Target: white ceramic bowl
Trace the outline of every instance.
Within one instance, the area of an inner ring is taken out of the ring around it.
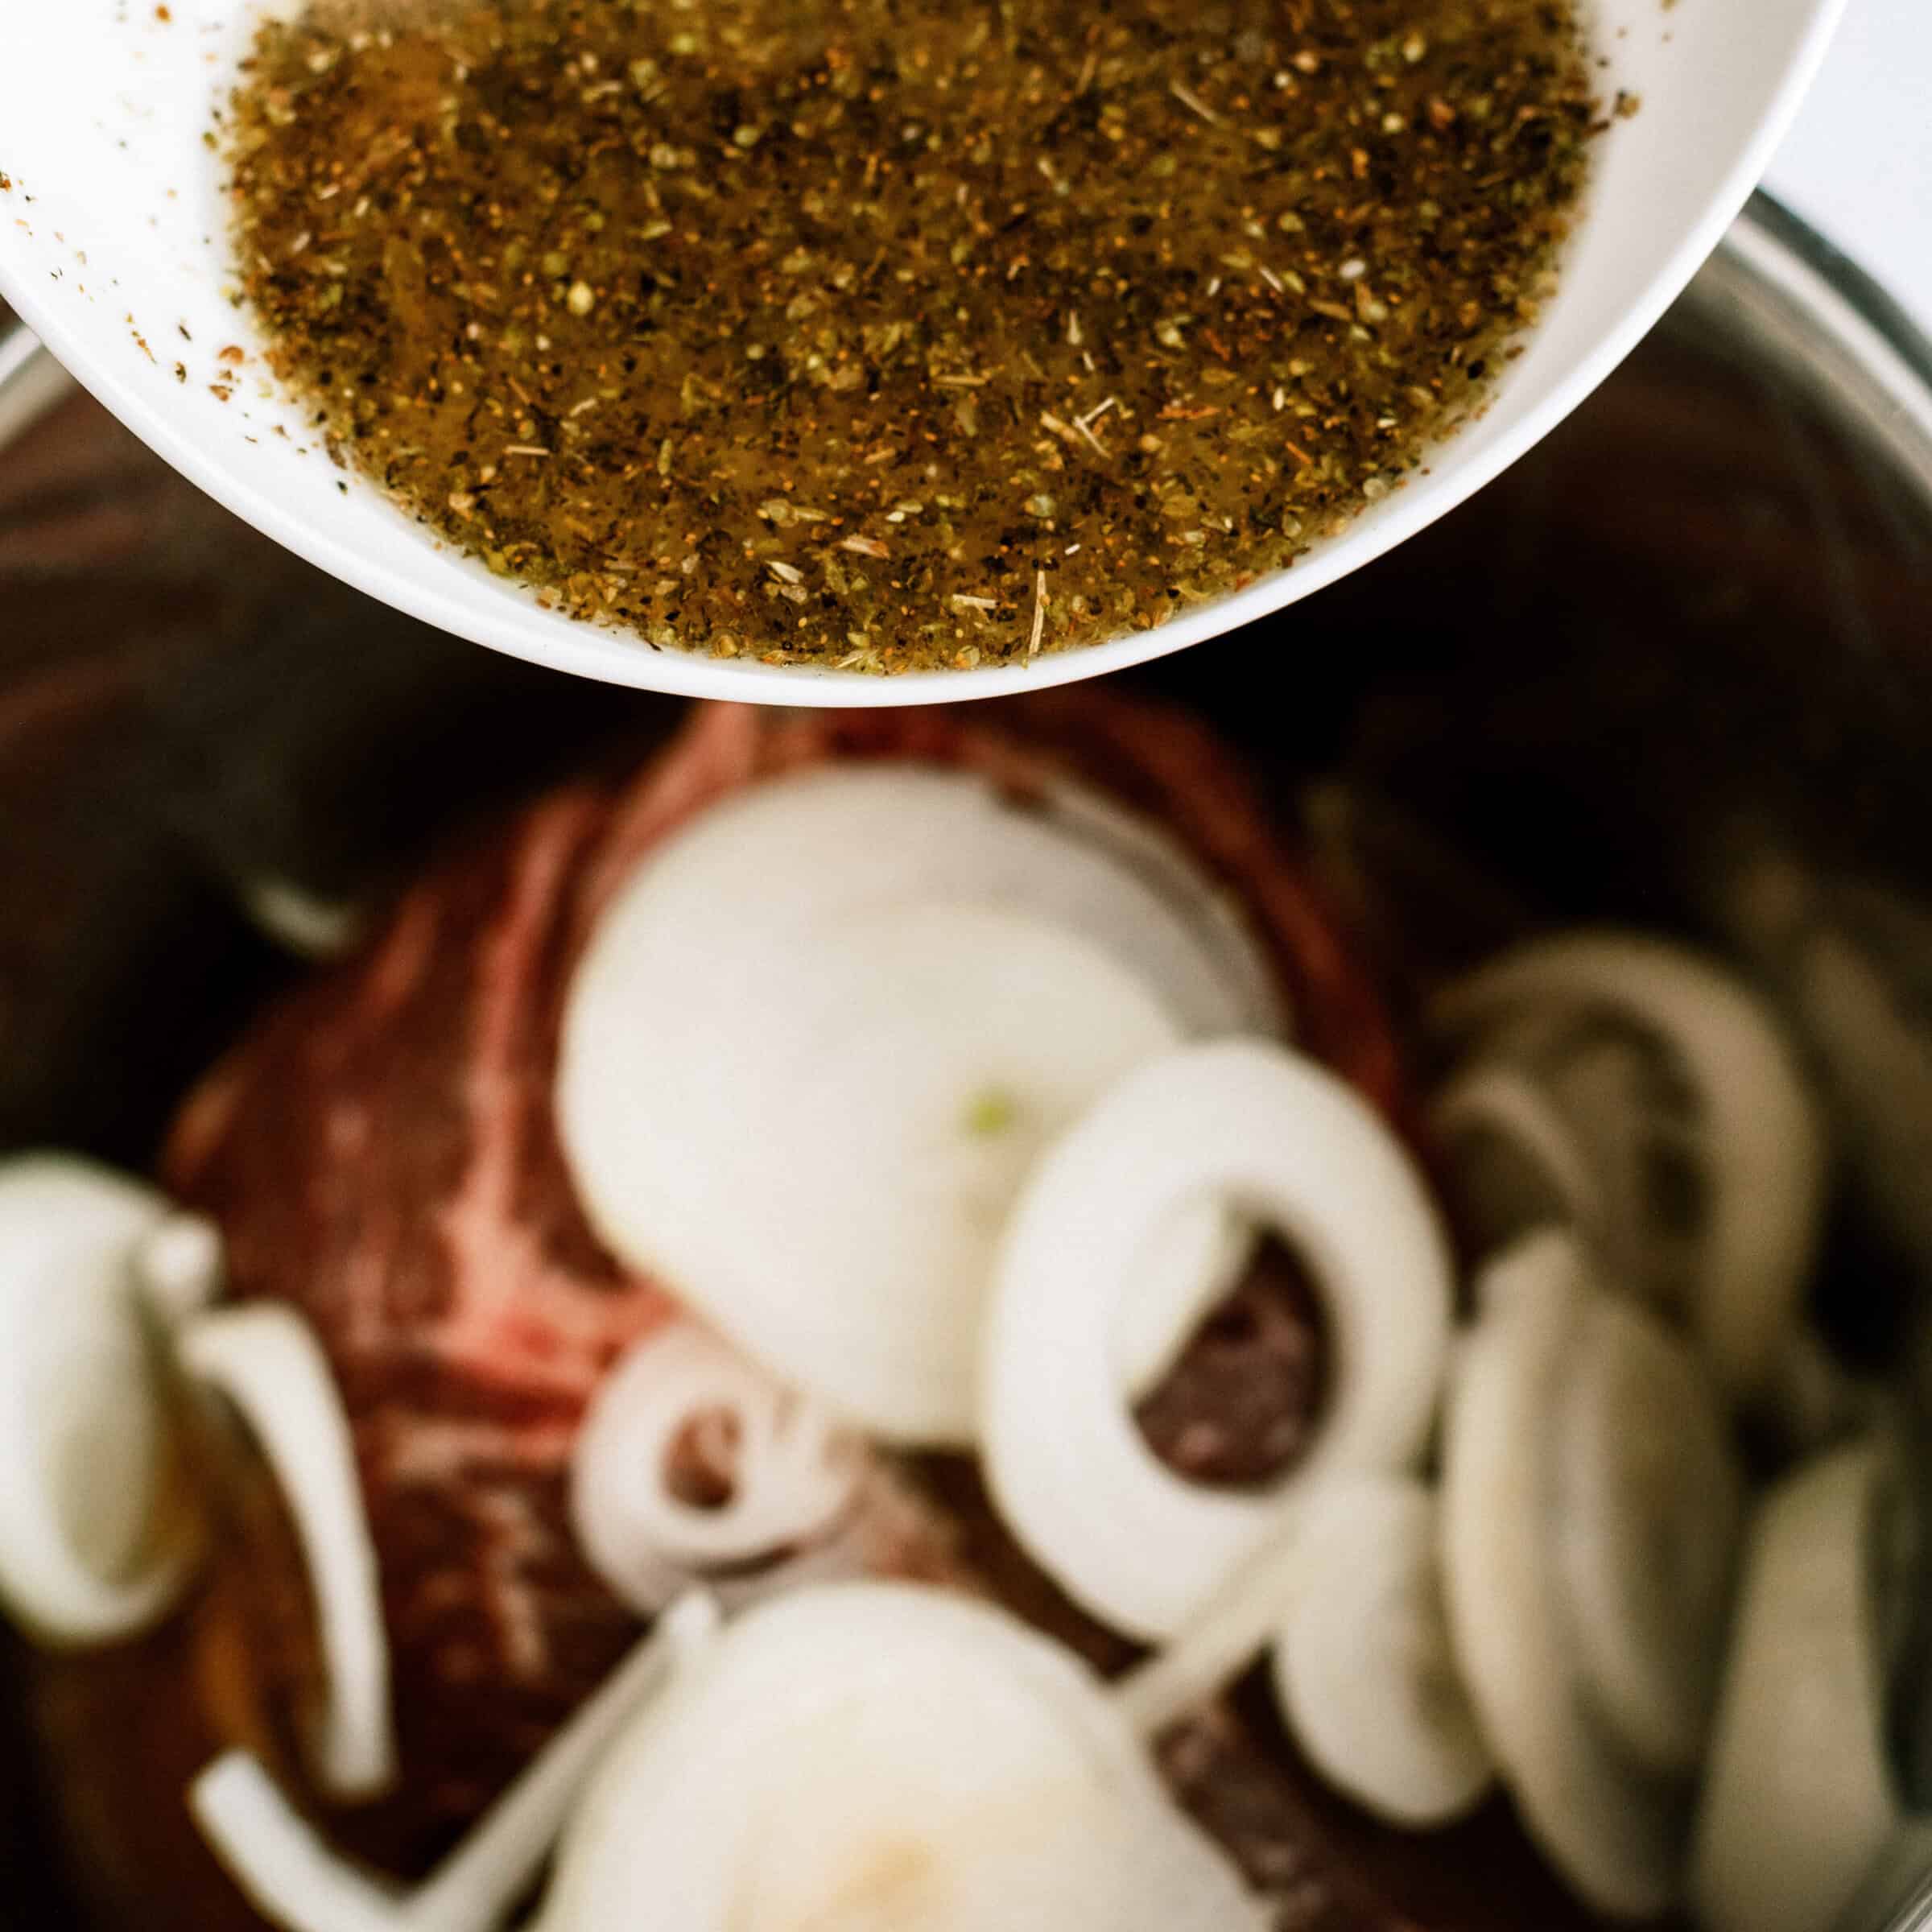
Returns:
[[[312,446],[294,408],[261,379],[249,316],[229,301],[220,163],[202,138],[260,8],[225,0],[0,0],[0,291],[80,382],[166,458],[233,511],[324,569],[435,625],[532,662],[621,684],[733,700],[812,704],[888,704],[971,699],[1095,675],[1182,648],[1304,597],[1379,555],[1454,506],[1530,447],[1601,382],[1686,283],[1746,197],[1822,53],[1843,0],[1596,0],[1595,27],[1606,101],[1620,89],[1640,97],[1641,112],[1616,122],[1599,144],[1587,216],[1565,266],[1563,288],[1480,421],[1442,447],[1427,469],[1290,569],[1151,631],[1023,665],[882,678],[653,650],[630,633],[572,622],[452,551]],[[229,344],[248,353],[229,400],[213,394]]]

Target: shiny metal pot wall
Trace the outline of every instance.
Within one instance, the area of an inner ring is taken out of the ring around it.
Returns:
[[[1761,200],[1657,334],[1558,435],[1470,505],[1368,572],[1264,625],[1157,667],[1147,680],[1208,710],[1275,770],[1335,865],[1400,878],[1405,919],[1373,935],[1395,976],[1423,945],[1439,959],[1484,945],[1518,915],[1623,918],[1690,931],[1725,947],[1781,1001],[1812,1049],[1841,1143],[1841,1204],[1819,1290],[1821,1319],[1848,1352],[1888,1365],[1916,1355],[1915,1291],[1932,1274],[1932,352],[1857,273]],[[287,964],[241,908],[344,906],[394,877],[456,819],[672,718],[670,702],[559,680],[429,634],[288,559],[180,484],[23,342],[0,338],[0,1146],[57,1139],[140,1162],[175,1092]],[[68,1923],[34,1807],[31,1752],[0,1750],[0,1926]],[[1901,1764],[1916,1752],[1917,1638],[1904,1633],[1895,1701]],[[1879,1888],[1852,1932],[1885,1924],[1910,1872]],[[1850,961],[1867,1001],[1831,1005]],[[0,1731],[11,1720],[0,1647]]]

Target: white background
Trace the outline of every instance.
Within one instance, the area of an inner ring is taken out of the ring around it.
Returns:
[[[1932,332],[1932,0],[1850,0],[1847,11],[1818,79],[1767,175],[1765,186],[1870,271]]]

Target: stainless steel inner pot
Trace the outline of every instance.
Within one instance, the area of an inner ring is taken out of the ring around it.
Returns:
[[[1364,902],[1393,972],[1412,947],[1474,947],[1513,917],[1616,917],[1690,932],[1724,947],[1783,1002],[1812,1053],[1841,1143],[1840,1206],[1818,1290],[1820,1318],[1845,1351],[1872,1365],[1916,1359],[1918,1291],[1932,1281],[1932,350],[1875,287],[1773,204],[1761,198],[1651,340],[1561,431],[1478,499],[1372,569],[1266,623],[1153,668],[1143,681],[1199,705],[1265,762],[1345,891],[1360,872],[1400,883],[1400,915]],[[572,763],[636,745],[675,715],[671,701],[566,682],[428,633],[287,558],[177,480],[0,321],[0,1146],[54,1141],[140,1162],[181,1084],[291,965],[244,908],[329,914],[378,893],[453,826]],[[74,1924],[27,1744],[0,1748],[0,1926]],[[1913,1758],[1916,1649],[1907,1633],[1897,1701],[1901,1764]],[[17,1730],[18,1657],[0,1637],[0,1732]],[[1888,1923],[1896,1899],[1875,1896],[1849,1932]]]

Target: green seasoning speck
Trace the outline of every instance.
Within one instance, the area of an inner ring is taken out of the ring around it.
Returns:
[[[529,0],[497,9],[445,4],[412,26],[361,30],[329,14],[262,27],[227,128],[240,271],[283,377],[310,399],[332,447],[445,536],[573,615],[631,625],[651,646],[890,671],[993,663],[1146,627],[1280,565],[1400,483],[1431,440],[1468,418],[1512,335],[1534,320],[1582,180],[1594,109],[1574,19],[1541,0]]]
[[[973,1096],[964,1110],[964,1122],[968,1135],[977,1138],[993,1138],[1004,1133],[1015,1124],[1019,1113],[1014,1096],[1004,1088],[990,1087]]]

